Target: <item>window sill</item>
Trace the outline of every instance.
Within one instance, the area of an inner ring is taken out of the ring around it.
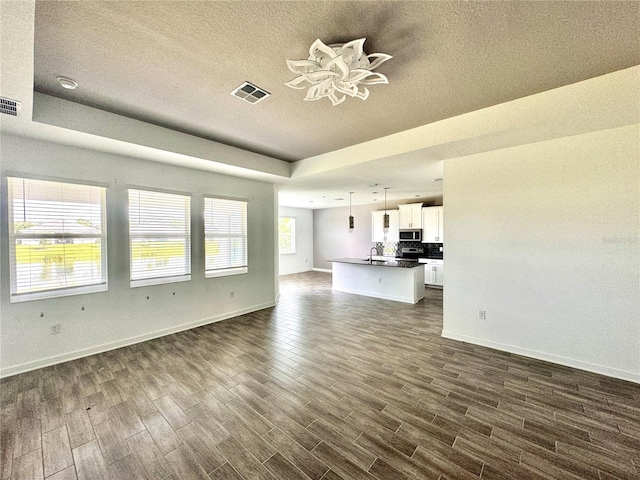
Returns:
[[[244,274],[248,273],[248,267],[240,267],[236,268],[226,269],[206,271],[204,276],[207,278],[213,278],[225,276]]]
[[[96,285],[84,286],[36,292],[32,292],[19,294],[12,294],[10,298],[10,303],[15,303],[38,300],[51,299],[61,297],[80,295],[101,292],[108,291],[108,285],[105,283]]]
[[[134,288],[155,285],[172,283],[190,281],[191,279],[191,274],[185,275],[166,277],[156,278],[152,278],[133,280],[130,281],[130,287]]]

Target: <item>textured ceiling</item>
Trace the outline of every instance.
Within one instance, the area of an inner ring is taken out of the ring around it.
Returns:
[[[639,2],[610,1],[578,2],[457,2],[401,1],[307,2],[257,1],[165,2],[37,1],[35,17],[34,80],[37,91],[289,161],[303,159],[476,110],[640,64]],[[327,43],[347,41],[366,36],[366,53],[383,52],[395,57],[378,69],[389,78],[390,85],[372,85],[369,100],[350,99],[333,108],[328,100],[303,102],[304,92],[283,85],[295,76],[287,68],[284,60],[306,58],[309,46],[317,37]],[[253,106],[229,95],[245,79],[273,93],[267,100]],[[55,79],[60,75],[71,77],[81,85],[74,92],[61,89]]]

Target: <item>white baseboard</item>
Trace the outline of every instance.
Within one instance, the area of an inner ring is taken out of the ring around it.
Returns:
[[[316,268],[314,268],[311,270],[319,272],[332,273],[332,270],[330,269]]]
[[[528,357],[546,361],[583,370],[640,384],[640,373],[636,373],[581,361],[570,358],[515,346],[457,333],[443,330],[442,337],[491,348]]]
[[[276,301],[249,307],[239,310],[159,330],[128,338],[91,347],[81,349],[70,352],[0,369],[0,378],[4,378],[22,373],[80,358],[116,349],[179,332],[253,312],[276,306]]]
[[[291,271],[280,272],[279,275],[280,276],[295,274],[307,272],[312,271],[312,268],[305,268],[303,269]]]
[[[332,290],[359,295],[376,298],[395,301],[405,303],[415,304],[419,301],[425,297],[421,297],[417,299],[410,297],[405,297],[397,296],[376,292],[375,296],[369,292],[364,291],[360,291],[353,289],[349,289],[332,287]]]

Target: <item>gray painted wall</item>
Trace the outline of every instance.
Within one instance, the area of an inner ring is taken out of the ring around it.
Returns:
[[[3,135],[1,147],[2,168],[0,276],[0,373],[7,375],[116,347],[274,305],[277,293],[276,234],[277,198],[273,184],[242,179],[50,143]],[[109,291],[105,292],[10,304],[6,180],[7,175],[26,176],[63,181],[68,179],[107,186],[108,278]],[[191,194],[192,234],[192,281],[135,288],[129,287],[129,256],[127,210],[127,189],[132,186]],[[204,273],[203,194],[248,199],[249,274],[206,279]],[[49,335],[49,326],[55,323],[62,323],[62,334]]]

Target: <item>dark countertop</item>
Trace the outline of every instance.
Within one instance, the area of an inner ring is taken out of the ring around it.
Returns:
[[[443,256],[426,256],[422,255],[420,256],[415,258],[415,260],[443,260]],[[404,257],[395,257],[396,260],[408,260],[408,258]]]
[[[424,266],[416,261],[411,261],[395,259],[391,257],[387,259],[383,260],[374,260],[371,264],[368,259],[360,258],[344,258],[332,260],[328,260],[331,262],[343,263],[359,265],[376,266],[388,267],[403,268],[412,268]]]

